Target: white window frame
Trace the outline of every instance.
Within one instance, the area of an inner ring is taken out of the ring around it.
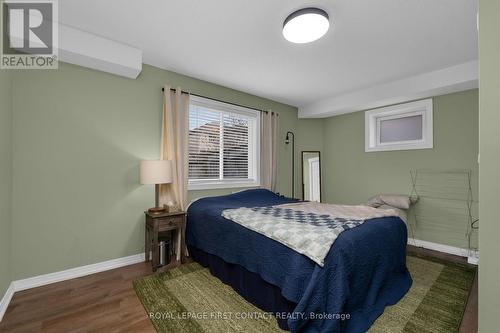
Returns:
[[[260,187],[260,138],[261,116],[259,111],[197,96],[190,96],[190,106],[193,104],[218,112],[224,112],[248,116],[256,119],[255,124],[250,130],[254,133],[248,134],[256,139],[252,143],[249,139],[249,159],[251,166],[249,169],[249,178],[245,179],[188,179],[188,190],[199,190],[248,187]],[[220,175],[223,172],[222,167],[223,161],[221,158],[220,163]],[[221,144],[220,148],[222,152],[223,148]],[[189,151],[188,153],[188,164],[189,162]],[[221,142],[222,140],[222,132],[221,134]]]
[[[429,149],[433,148],[433,98],[371,110],[365,112],[365,152],[405,150],[424,149]],[[409,117],[411,116],[422,116],[422,139],[414,140],[388,142],[380,143],[380,123],[384,120],[396,119]]]

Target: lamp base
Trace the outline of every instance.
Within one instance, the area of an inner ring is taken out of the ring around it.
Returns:
[[[168,212],[168,207],[164,206],[166,207],[156,207],[150,208],[148,209],[148,213],[153,214],[160,214]]]

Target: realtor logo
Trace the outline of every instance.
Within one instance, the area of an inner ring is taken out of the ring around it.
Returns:
[[[57,60],[58,52],[57,0],[33,0],[29,1],[13,0],[4,0],[1,7],[2,22],[1,29],[2,49],[0,67],[3,69],[57,69],[58,65]]]

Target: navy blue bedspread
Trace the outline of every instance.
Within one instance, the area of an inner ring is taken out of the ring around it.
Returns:
[[[316,264],[311,260],[280,243],[222,217],[222,210],[230,208],[266,206],[292,202],[293,200],[279,196],[267,190],[258,189],[245,191],[224,196],[204,198],[193,202],[188,210],[186,237],[186,243],[206,252],[217,256],[229,263],[241,265],[250,271],[258,274],[266,281],[279,287],[283,296],[291,302],[297,303],[297,307],[288,320],[288,326],[292,332],[365,332],[384,310],[385,306],[394,304],[402,298],[411,286],[412,281],[406,266],[406,253],[407,231],[404,221],[395,217],[378,218],[367,221],[362,225],[344,232],[336,240],[325,259],[325,264],[323,268]],[[349,315],[349,319],[339,319],[336,315],[343,315]]]

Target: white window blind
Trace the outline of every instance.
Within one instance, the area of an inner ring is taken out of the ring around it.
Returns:
[[[199,97],[191,97],[190,101],[189,122],[189,189],[201,189],[229,187],[255,186],[259,184],[259,164],[258,157],[260,152],[259,137],[260,113],[257,111]]]

